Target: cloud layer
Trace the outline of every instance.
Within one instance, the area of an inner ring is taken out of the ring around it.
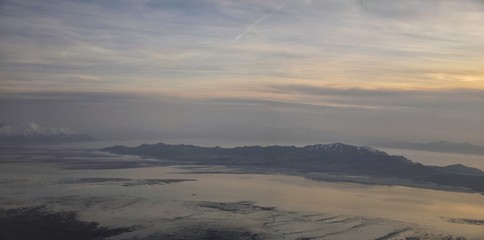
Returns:
[[[3,121],[13,122],[27,119],[31,121],[53,125],[66,126],[88,132],[99,138],[155,138],[164,141],[174,138],[178,139],[189,138],[210,139],[218,141],[237,140],[260,142],[271,144],[279,143],[292,144],[341,141],[359,144],[385,140],[430,141],[441,140],[465,141],[484,144],[482,119],[484,119],[484,110],[481,106],[484,99],[484,90],[410,91],[349,89],[311,88],[299,85],[297,86],[271,86],[280,90],[294,95],[294,100],[283,101],[236,97],[210,98],[184,98],[155,94],[136,94],[77,92],[62,93],[50,92],[23,94],[4,94],[0,99],[0,112],[9,114],[2,116]]]
[[[237,1],[223,0],[134,1],[130,0],[109,1],[53,0],[6,0],[0,2],[0,91],[2,95],[1,110],[8,119],[33,118],[46,122],[67,122],[85,129],[99,130],[109,126],[149,126],[163,131],[186,132],[204,130],[196,134],[202,135],[217,132],[232,136],[253,135],[283,136],[283,131],[305,133],[316,132],[335,138],[391,138],[405,140],[439,140],[443,138],[484,143],[482,133],[484,76],[482,65],[484,61],[484,4],[478,0],[387,1],[383,0],[330,0],[326,1],[298,0]],[[304,138],[290,133],[285,137]],[[312,140],[325,139],[319,135]]]
[[[484,15],[481,1],[417,1],[409,0],[394,2],[374,0],[320,1],[297,0],[287,1],[231,1],[213,0],[191,1],[117,1],[115,5],[109,1],[42,1],[2,1],[0,8],[0,31],[2,38],[0,43],[2,91],[18,91],[54,89],[67,90],[74,87],[89,90],[96,89],[174,91],[181,95],[196,88],[212,94],[221,89],[235,90],[241,86],[257,86],[270,83],[298,83],[348,87],[427,88],[484,87],[484,74],[480,64],[483,60]]]

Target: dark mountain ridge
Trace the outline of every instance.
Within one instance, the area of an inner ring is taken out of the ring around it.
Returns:
[[[120,154],[128,154],[174,160],[181,164],[221,165],[235,167],[245,167],[287,171],[347,174],[376,177],[397,178],[414,181],[420,181],[449,186],[469,188],[475,191],[484,192],[484,173],[478,169],[467,167],[463,165],[455,165],[443,167],[429,166],[414,162],[402,156],[396,156],[371,148],[348,145],[340,143],[309,145],[304,147],[286,146],[248,146],[231,148],[211,147],[203,147],[191,145],[172,145],[160,143],[151,145],[143,144],[137,147],[114,146],[102,149],[109,152]]]

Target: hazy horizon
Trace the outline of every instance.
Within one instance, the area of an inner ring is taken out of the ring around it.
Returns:
[[[482,65],[484,58],[484,2],[478,0],[456,1],[385,1],[377,0],[317,1],[308,0],[258,1],[205,0],[201,1],[116,1],[48,1],[9,0],[0,2],[0,100],[1,122],[30,121],[46,125],[69,127],[103,139],[158,138],[199,138],[238,141],[285,142],[334,142],[365,143],[379,141],[429,142],[443,140],[484,145],[484,72]]]

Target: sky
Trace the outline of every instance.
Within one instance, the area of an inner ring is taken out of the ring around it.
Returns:
[[[99,138],[206,138],[221,142],[231,140],[255,141],[271,143],[310,143],[343,141],[353,143],[365,143],[377,141],[408,141],[423,142],[443,140],[484,144],[484,0],[443,1],[433,0],[319,0],[158,0],[62,0],[0,0],[0,122],[31,121],[46,125],[68,127],[83,131]]]

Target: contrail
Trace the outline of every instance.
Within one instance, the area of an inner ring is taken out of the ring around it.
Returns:
[[[254,22],[242,33],[236,36],[235,39],[237,41],[244,36],[252,31],[257,25],[271,17],[282,9],[287,3],[291,1],[292,0],[286,0],[276,7],[274,11],[258,19]]]

